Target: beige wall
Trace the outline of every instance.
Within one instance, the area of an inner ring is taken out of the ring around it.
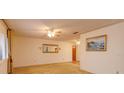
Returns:
[[[5,60],[0,60],[0,73],[7,73],[7,59],[3,59]],[[0,21],[0,33],[3,33],[6,37],[7,30],[7,28],[1,19]]]
[[[76,60],[79,61],[80,61],[80,45],[76,45],[76,50],[77,48],[76,53]]]
[[[20,67],[33,65],[44,64],[52,63],[65,62],[70,62],[72,59],[72,43],[66,42],[55,41],[47,40],[32,38],[28,37],[14,36],[13,35],[12,42],[13,40],[12,45],[12,52],[13,56],[12,54],[13,59],[14,67]],[[58,44],[61,49],[59,53],[42,53],[42,48],[41,51],[39,47],[42,47],[42,44]]]
[[[81,35],[81,44],[80,46],[81,50],[80,54],[81,64],[80,68],[83,69],[84,69],[93,73],[115,73],[119,72],[120,73],[124,73],[124,23],[121,23],[117,24],[107,27],[97,30],[87,33]],[[102,35],[104,34],[107,34],[108,37],[107,44],[108,42],[107,47],[107,51],[105,52],[87,52],[86,49],[86,38]]]

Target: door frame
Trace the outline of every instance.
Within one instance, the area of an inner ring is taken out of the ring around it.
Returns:
[[[7,70],[8,74],[12,74],[13,70],[13,66],[12,63],[13,63],[12,59],[12,55],[11,52],[12,54],[11,49],[11,29],[8,28],[7,31],[8,44],[8,59]]]
[[[76,64],[77,59],[76,58],[77,54],[76,56],[76,52],[77,50],[76,45],[73,45],[72,48],[72,63],[75,64]]]
[[[11,41],[12,37],[11,39],[12,35],[11,30],[3,18],[2,20],[5,25],[6,25],[7,29],[7,33],[8,45],[8,56],[7,69],[7,73],[10,74],[13,72],[13,67],[12,63],[13,64],[12,56],[12,52],[11,49],[12,51],[11,45],[12,47],[11,43],[12,39]]]

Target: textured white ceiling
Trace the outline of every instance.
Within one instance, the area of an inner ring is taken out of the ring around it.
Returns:
[[[120,20],[110,19],[112,20],[104,19],[7,19],[5,20],[8,25],[14,32],[16,34],[24,36],[40,38],[45,39],[50,39],[47,36],[47,31],[51,29],[52,27],[56,32],[60,31],[62,32],[59,37],[52,38],[55,40],[70,40],[79,38],[79,37],[81,33],[85,33],[89,31],[90,31],[107,26],[117,23],[121,22],[124,20]],[[74,35],[73,33],[75,32],[79,32],[79,34]]]

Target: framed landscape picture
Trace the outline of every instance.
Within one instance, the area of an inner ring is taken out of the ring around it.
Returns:
[[[89,38],[86,39],[86,50],[89,51],[106,51],[107,49],[107,35],[102,35],[100,36]]]

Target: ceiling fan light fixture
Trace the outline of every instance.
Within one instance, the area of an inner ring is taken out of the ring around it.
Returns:
[[[52,38],[53,37],[55,36],[55,32],[49,31],[48,32],[48,37]]]
[[[51,34],[53,38],[55,36],[55,32],[53,32]]]
[[[79,45],[80,45],[80,41],[77,41],[76,44]]]

